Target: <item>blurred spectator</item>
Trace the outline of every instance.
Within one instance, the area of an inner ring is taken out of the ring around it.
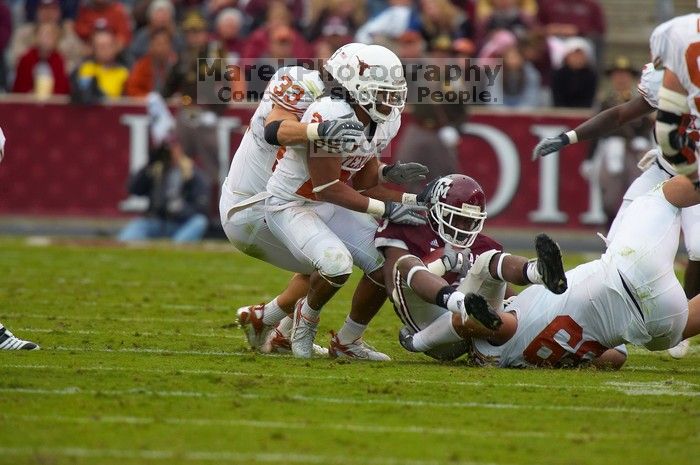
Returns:
[[[540,106],[540,74],[530,62],[526,61],[518,46],[511,46],[502,52],[503,66],[503,89],[504,99],[503,104],[507,106],[518,107],[536,107]]]
[[[223,49],[227,60],[227,64],[238,64],[242,55],[244,46],[244,41],[241,36],[241,32],[244,25],[244,18],[242,13],[238,10],[234,8],[227,8],[220,11],[216,17],[215,28],[215,38]]]
[[[324,37],[328,37],[332,36],[343,37],[344,43],[350,43],[358,28],[364,22],[363,13],[363,9],[360,0],[312,0],[311,7],[314,16],[310,20],[306,38],[312,42]]]
[[[588,157],[581,166],[581,171],[585,176],[598,175],[603,197],[603,208],[609,220],[608,227],[616,215],[626,190],[642,171],[636,165],[645,152],[650,149],[652,144],[651,135],[653,127],[653,121],[648,115],[616,129],[608,135],[592,144]],[[606,71],[610,84],[610,88],[600,105],[600,112],[610,108],[627,102],[637,96],[637,85],[639,74],[627,57],[619,56]]]
[[[396,39],[410,28],[417,29],[419,25],[419,19],[416,11],[413,9],[411,0],[390,0],[390,6],[375,17],[370,19],[363,25],[359,29],[355,37],[356,41],[368,44],[375,43],[387,39]]]
[[[144,26],[137,30],[129,47],[129,61],[132,63],[142,57],[149,49],[152,35],[154,31],[161,30],[167,30],[171,36],[172,45],[176,52],[181,51],[184,46],[184,42],[176,27],[175,20],[175,10],[170,0],[155,0],[150,3],[147,11],[148,15],[148,23]]]
[[[80,7],[76,21],[75,28],[77,35],[85,42],[90,41],[96,29],[111,29],[115,33],[117,47],[119,52],[130,43],[132,35],[130,19],[123,4],[112,0],[87,0]]]
[[[448,0],[421,0],[420,30],[425,40],[430,44],[441,38],[451,41],[455,32],[465,20],[465,15],[461,12]]]
[[[95,30],[92,39],[93,50],[92,57],[83,62],[73,74],[71,85],[72,91],[72,100],[76,103],[93,103],[102,101],[106,98],[111,99],[119,97],[123,94],[124,86],[128,78],[129,70],[123,65],[117,61],[119,50],[116,36],[110,29]]]
[[[205,175],[198,170],[179,144],[173,142],[170,147],[162,146],[151,154],[152,159],[148,166],[141,169],[130,182],[129,191],[132,195],[149,197],[149,207],[145,216],[131,221],[119,234],[119,241],[141,241],[159,238],[170,238],[176,242],[200,241],[208,227],[207,213],[210,201],[210,185]]]
[[[269,17],[270,10],[281,7],[283,7],[289,12],[291,19],[288,25],[301,29],[303,19],[305,19],[304,0],[249,0],[245,6],[245,12],[253,21],[251,27],[255,29],[262,26],[265,19]]]
[[[40,0],[34,3],[34,14],[35,22],[27,22],[18,26],[13,35],[12,44],[8,54],[11,66],[16,66],[18,61],[35,43],[37,31],[42,24],[51,24],[59,27],[60,32],[58,42],[57,50],[63,57],[68,73],[72,72],[82,59],[88,50],[75,33],[72,21],[67,20],[62,22],[60,5],[57,0]]]
[[[218,116],[226,109],[225,102],[218,97],[218,91],[223,84],[204,79],[206,68],[204,62],[200,63],[200,58],[220,58],[219,62],[210,62],[215,66],[221,66],[225,56],[217,41],[210,42],[206,23],[203,17],[195,11],[190,11],[181,25],[185,35],[185,48],[180,55],[177,63],[172,69],[168,77],[164,93],[165,98],[177,96],[181,105],[180,110],[177,115],[177,136],[185,152],[199,163],[211,180],[219,180],[218,142],[217,135]]]
[[[25,53],[20,59],[17,66],[16,75],[12,91],[18,93],[28,93],[33,92],[39,98],[46,98],[54,94],[68,94],[70,89],[62,55],[57,51],[57,47],[60,31],[57,25],[49,23],[45,23],[38,26],[36,34],[36,45]]]
[[[177,60],[177,56],[173,49],[170,31],[165,29],[151,31],[151,35],[148,53],[139,59],[134,65],[126,83],[125,94],[134,97],[144,97],[149,93],[153,91],[157,92],[162,95],[165,89],[167,79],[171,71]]]
[[[418,162],[428,166],[431,178],[459,172],[457,151],[461,138],[460,129],[467,116],[467,105],[456,103],[452,104],[437,102],[423,96],[419,100],[418,89],[426,87],[433,91],[458,91],[465,84],[463,81],[451,82],[426,78],[417,67],[409,68],[409,73],[406,77],[409,86],[407,100],[414,116],[400,137],[397,147],[397,158],[404,162]],[[434,44],[435,50],[430,58],[419,59],[425,56],[426,43],[421,34],[416,31],[406,31],[399,39],[398,53],[404,63],[415,62],[445,65],[453,62],[454,58],[449,57],[452,42],[448,39],[446,47],[438,41]],[[412,192],[419,192],[425,183],[417,182],[405,187]]]
[[[257,58],[264,57],[269,48],[269,42],[270,32],[277,28],[285,26],[291,27],[292,23],[292,17],[289,9],[281,2],[275,1],[271,1],[267,14],[265,23],[252,32],[246,40],[243,56],[247,62],[251,63]],[[310,58],[313,52],[312,48],[298,31],[292,29],[293,39],[292,47],[294,56],[298,58]]]
[[[80,0],[56,0],[55,3],[59,4],[61,16],[60,16],[63,20],[67,20],[71,22],[75,20],[80,2]],[[44,0],[25,0],[25,16],[24,18],[26,22],[41,22],[37,16],[38,11],[45,2]]]
[[[12,17],[10,9],[4,0],[0,0],[0,91],[7,89],[7,68],[5,60],[5,53],[9,45],[12,34]]]
[[[564,45],[564,57],[562,66],[553,73],[551,86],[554,107],[576,107],[591,108],[597,89],[597,75],[590,45],[584,38],[569,38]]]
[[[549,47],[545,36],[539,31],[531,31],[526,38],[521,41],[521,50],[523,57],[535,67],[539,73],[541,80],[541,104],[549,106],[551,99],[551,94],[549,89],[551,81],[552,63]]]
[[[284,26],[269,30],[268,47],[263,56],[255,61],[255,68],[257,71],[248,83],[248,89],[254,92],[258,95],[262,95],[272,74],[262,72],[266,69],[276,70],[280,67],[280,63],[284,65],[291,65],[296,57],[293,49],[294,37],[294,32],[290,27]]]
[[[544,27],[546,35],[565,38],[579,36],[589,39],[594,44],[596,65],[600,66],[602,58],[603,46],[603,39],[606,32],[606,25],[604,12],[597,0],[539,0],[539,8],[536,20]]]
[[[490,33],[500,30],[507,30],[511,32],[519,39],[524,38],[534,25],[534,17],[526,13],[521,6],[519,0],[492,0],[488,2],[491,8],[487,15],[479,19],[477,26],[476,40],[478,44],[483,44],[483,41],[487,39]]]

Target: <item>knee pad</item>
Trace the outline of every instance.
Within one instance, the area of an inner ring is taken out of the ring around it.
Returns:
[[[479,255],[470,269],[468,273],[473,275],[473,276],[483,280],[489,279],[493,279],[491,275],[489,270],[491,261],[495,255],[501,253],[500,251],[493,249],[483,253]]]
[[[331,247],[324,250],[321,258],[317,264],[316,267],[321,275],[330,282],[334,282],[333,278],[337,278],[341,276],[352,274],[353,259],[349,252],[345,249],[335,247]]]

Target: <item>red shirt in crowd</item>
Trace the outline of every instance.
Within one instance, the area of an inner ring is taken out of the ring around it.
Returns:
[[[98,22],[104,23],[99,26],[108,28],[114,32],[120,45],[123,47],[130,43],[132,35],[131,27],[129,17],[123,4],[116,2],[111,2],[98,9],[91,5],[81,6],[79,10],[75,25],[75,30],[80,39],[87,42],[89,41],[95,29]]]
[[[36,65],[40,63],[41,57],[38,49],[35,46],[22,56],[18,63],[15,81],[13,87],[12,92],[19,93],[28,93],[33,92],[35,84],[34,79],[34,72]],[[65,70],[63,57],[57,52],[53,51],[45,60],[49,66],[52,72],[54,81],[53,94],[69,94],[69,82]]]

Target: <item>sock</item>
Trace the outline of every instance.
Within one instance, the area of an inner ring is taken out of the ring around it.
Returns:
[[[346,319],[344,324],[338,332],[337,335],[339,342],[344,345],[349,344],[360,338],[363,334],[367,327],[367,325],[363,325],[359,324],[354,321],[348,316]]]
[[[284,337],[288,338],[290,337],[293,324],[293,320],[290,316],[286,316],[286,317],[282,319],[276,328],[278,332],[284,336]]]
[[[318,322],[320,315],[320,310],[315,310],[310,307],[305,299],[303,303],[301,311],[302,315],[308,320],[314,322]]]
[[[422,352],[443,344],[457,342],[463,339],[457,333],[452,324],[452,312],[446,312],[424,329],[416,333],[413,337],[413,345],[416,350]]]
[[[277,298],[272,300],[272,301],[265,305],[265,307],[262,321],[266,325],[275,325],[287,316],[287,315],[281,308],[277,302]]]
[[[537,269],[538,262],[536,258],[527,262],[525,268],[525,275],[528,280],[533,284],[543,284],[542,276],[540,274]]]

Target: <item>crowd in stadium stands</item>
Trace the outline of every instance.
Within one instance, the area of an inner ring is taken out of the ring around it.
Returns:
[[[595,95],[606,27],[602,7],[594,0],[123,0],[0,0],[0,73],[0,91],[36,94],[40,98],[55,94],[71,94],[76,102],[91,102],[123,96],[141,97],[154,90],[168,97],[183,91],[193,58],[219,55],[233,61],[244,59],[327,57],[339,46],[352,41],[387,45],[405,57],[412,55],[422,57],[443,56],[503,58],[505,105],[514,106],[592,107]]]

